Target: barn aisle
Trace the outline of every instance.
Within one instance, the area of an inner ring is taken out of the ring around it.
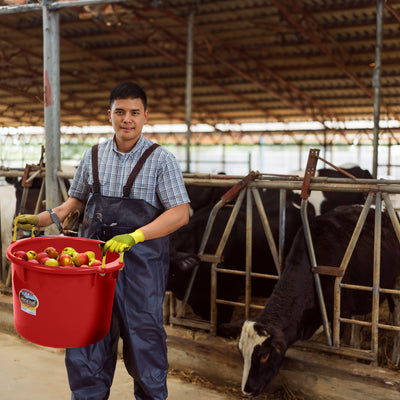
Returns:
[[[0,332],[0,397],[4,400],[24,400],[28,398],[44,400],[66,400],[70,398],[70,393],[64,365],[64,350],[38,346],[16,336]],[[174,373],[168,377],[169,394],[168,400],[180,400],[185,399],[198,400],[202,399],[213,400],[233,400],[230,396],[219,393],[209,388],[203,387],[197,382],[190,382],[182,380]],[[122,360],[119,360],[111,393],[110,400],[132,400],[131,385],[131,380],[124,367]]]

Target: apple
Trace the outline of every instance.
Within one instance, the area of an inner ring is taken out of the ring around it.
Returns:
[[[77,252],[74,248],[70,247],[65,247],[61,252],[61,254],[67,254],[71,256],[72,258],[73,254],[77,253]]]
[[[83,253],[86,253],[88,256],[90,261],[91,260],[95,259],[95,252],[93,251],[86,251]]]
[[[58,252],[54,247],[50,246],[48,247],[43,251],[46,252],[49,256],[51,258],[56,259],[58,256]]]
[[[15,251],[13,255],[16,257],[20,259],[27,260],[28,260],[28,257],[26,252],[22,250],[19,250]]]
[[[86,264],[82,264],[81,266],[80,264],[80,268],[88,267],[90,266]]]
[[[73,265],[73,263],[72,259],[70,255],[65,253],[63,253],[59,256],[58,261],[59,265],[62,266],[69,266]]]
[[[38,264],[40,264],[39,261],[33,258],[34,259],[28,259],[28,262]]]
[[[27,251],[27,254],[28,260],[35,259],[37,255],[36,251],[32,250],[28,250],[30,251]]]
[[[75,265],[79,267],[80,266],[84,264],[89,264],[89,258],[88,254],[84,253],[76,253],[72,258],[73,261]]]
[[[47,258],[45,262],[44,261],[44,265],[48,266],[52,266],[56,267],[59,266],[59,262],[56,259],[52,258]]]
[[[103,263],[99,260],[95,259],[94,260],[90,260],[89,262],[89,266],[101,266],[102,264]]]
[[[48,253],[44,252],[38,252],[36,256],[36,260],[40,262],[40,263],[44,263],[41,261],[46,258],[50,258],[49,257]]]

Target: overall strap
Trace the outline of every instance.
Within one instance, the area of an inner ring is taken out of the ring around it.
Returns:
[[[98,144],[92,146],[92,164],[93,184],[92,189],[93,193],[100,193],[100,185],[98,167]]]
[[[150,155],[159,145],[155,143],[147,149],[145,151],[133,169],[127,181],[125,186],[123,188],[123,197],[127,197],[129,198],[132,186],[134,181],[136,177],[140,171],[146,160]]]

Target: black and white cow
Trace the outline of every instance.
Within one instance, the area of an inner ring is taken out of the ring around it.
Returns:
[[[246,320],[241,329],[239,348],[244,360],[242,387],[244,393],[255,396],[261,393],[278,372],[284,358],[286,350],[296,341],[309,339],[322,323],[318,300],[303,230],[299,229],[284,264],[283,274],[274,289],[263,311],[253,320]],[[362,206],[346,206],[337,208],[323,215],[316,217],[310,224],[317,264],[336,267],[340,264],[361,211]],[[374,210],[371,208],[342,282],[372,287],[374,239]],[[381,273],[380,280],[380,287],[400,289],[400,246],[390,219],[386,213],[382,213]],[[363,291],[342,289],[341,306],[341,317],[371,313],[371,293]],[[333,304],[334,277],[320,275],[329,320],[332,320]],[[393,324],[400,325],[400,296],[393,296]],[[393,349],[392,360],[399,365],[400,343],[397,335]],[[381,293],[380,300],[384,300],[385,294]]]
[[[168,288],[179,299],[183,298],[194,266],[200,264],[188,302],[195,314],[206,320],[210,320],[210,299],[211,287],[210,274],[211,264],[207,262],[200,262],[197,256],[210,213],[214,205],[212,203],[195,211],[187,225],[170,235],[170,270]],[[246,202],[244,201],[223,252],[223,260],[219,267],[244,271],[246,263]],[[267,274],[277,274],[277,273],[258,212],[254,203],[252,230],[253,232],[252,257],[252,271]],[[217,293],[219,298],[226,300],[235,301],[245,292],[245,280],[243,276],[228,274],[219,274],[217,281]],[[299,211],[300,196],[288,190],[287,195],[286,210],[285,248],[288,248],[301,224],[300,209]],[[261,190],[260,194],[275,242],[278,243],[279,227],[279,190]],[[227,224],[232,208],[228,206],[221,208],[217,215],[205,250],[205,254],[215,254],[218,245]],[[271,292],[277,281],[270,279],[252,279],[252,293],[255,297],[259,294],[265,295]],[[218,324],[230,321],[233,310],[231,305],[218,304]],[[314,215],[314,211],[311,205],[309,208],[310,216]]]

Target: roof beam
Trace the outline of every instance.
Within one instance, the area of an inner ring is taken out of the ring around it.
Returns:
[[[270,112],[264,109],[259,107],[258,105],[226,87],[220,84],[214,80],[196,71],[196,76],[206,81],[213,86],[235,98],[241,102],[241,103],[246,104],[252,108],[260,111],[268,117],[273,118],[278,121],[281,121],[281,119]],[[155,28],[158,32],[162,32],[165,37],[179,45],[182,49],[186,47],[186,43],[179,38],[157,25],[150,19],[146,18],[135,10],[135,16],[144,21]],[[147,42],[148,46],[158,53],[162,55],[171,61],[184,66],[186,61],[180,59],[177,57],[151,42]],[[120,32],[131,37],[134,34],[131,32],[126,32],[119,28]],[[180,18],[180,22],[184,22]],[[198,103],[196,106],[199,107]]]
[[[358,79],[356,75],[347,68],[345,59],[349,57],[343,48],[334,39],[315,19],[299,6],[297,2],[293,0],[271,0],[272,2],[285,17],[292,24],[301,32],[309,38],[325,55],[331,59],[338,68],[342,71],[366,94],[372,99],[374,98],[374,93]],[[385,102],[381,101],[381,104],[388,114],[397,120],[400,120],[400,116],[391,109]],[[293,14],[293,9],[298,13],[297,15]],[[341,59],[340,60],[335,56],[339,54]]]
[[[289,82],[284,79],[275,72],[268,68],[257,60],[237,48],[230,45],[214,36],[212,41],[219,44],[220,48],[230,52],[235,52],[239,55],[241,60],[246,60],[257,65],[258,69],[267,72],[273,79],[278,86],[277,90],[272,89],[271,86],[262,81],[251,74],[228,61],[221,56],[221,52],[210,52],[207,46],[200,48],[201,54],[209,59],[215,60],[223,64],[247,80],[253,83],[268,93],[279,99],[290,107],[299,110],[302,114],[307,115],[314,120],[318,120],[321,124],[325,125],[325,118],[321,117],[325,115],[329,116],[332,120],[341,121],[341,119],[325,108],[316,101]],[[184,20],[179,16],[169,10],[161,9],[164,15],[174,19],[183,24]],[[321,116],[318,116],[314,113],[310,113],[307,108],[320,110]],[[300,105],[296,103],[301,99],[307,102],[307,105]],[[201,35],[205,37],[210,34],[198,29]],[[339,128],[338,132],[345,137],[345,133]],[[282,93],[288,93],[290,97],[287,97]]]

